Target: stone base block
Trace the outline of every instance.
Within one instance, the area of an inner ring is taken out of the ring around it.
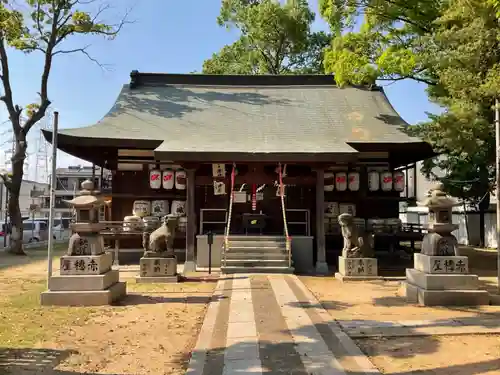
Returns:
[[[174,276],[158,276],[142,277],[140,276],[136,277],[136,283],[176,283],[180,280],[178,275]]]
[[[500,305],[500,295],[491,293],[489,293],[490,299],[490,304],[492,305],[496,305],[496,306]]]
[[[46,306],[94,306],[109,305],[123,298],[126,294],[126,282],[117,282],[108,289],[99,291],[46,291],[41,294],[41,305]]]
[[[465,274],[430,274],[414,269],[406,269],[406,278],[408,283],[427,290],[475,290],[479,288],[479,281],[477,275]]]
[[[465,256],[431,256],[415,253],[414,256],[414,268],[419,271],[432,274],[468,274],[468,258]]]
[[[384,278],[380,276],[345,276],[338,272],[335,273],[335,278],[343,282],[358,281],[364,281],[381,280]]]
[[[107,289],[111,286],[119,281],[119,271],[115,270],[111,270],[104,274],[100,275],[63,275],[51,277],[49,281],[49,291],[99,291]]]
[[[407,283],[405,285],[407,302],[412,303],[417,303],[424,306],[468,306],[489,305],[490,301],[490,297],[487,291],[483,290],[426,290],[417,286]]]
[[[140,277],[156,277],[175,276],[177,273],[177,260],[175,257],[169,258],[158,257],[158,258],[147,257],[147,258],[144,257],[140,259]]]
[[[418,289],[416,286],[409,284],[406,282],[402,282],[398,291],[398,295],[402,297],[405,297],[407,302],[410,303],[417,304],[418,302]]]
[[[339,273],[343,276],[363,276],[376,277],[378,274],[377,258],[345,258],[339,255]]]
[[[60,275],[99,275],[108,272],[111,268],[113,260],[113,256],[111,252],[98,255],[72,256],[61,256],[60,261]]]

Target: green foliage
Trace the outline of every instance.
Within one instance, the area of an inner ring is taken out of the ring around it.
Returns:
[[[27,143],[27,135],[34,125],[43,118],[50,104],[48,85],[50,73],[53,65],[53,58],[59,54],[81,53],[92,61],[102,66],[98,61],[92,58],[85,47],[67,50],[62,47],[63,42],[72,36],[81,35],[99,35],[112,39],[118,34],[125,22],[125,18],[115,25],[109,24],[98,19],[102,13],[110,7],[105,5],[98,7],[96,11],[91,13],[81,9],[91,4],[96,5],[95,1],[79,0],[20,0],[14,1],[0,0],[0,78],[3,88],[3,94],[0,99],[5,105],[11,122],[16,143],[15,151],[12,157],[12,176],[0,175],[10,193],[9,215],[14,225],[22,230],[20,209],[18,200],[23,174],[23,165],[26,157]],[[9,65],[9,53],[12,48],[28,54],[40,51],[43,55],[43,68],[40,77],[39,102],[30,104],[24,108],[14,102],[13,93],[10,77],[10,70],[20,67]],[[15,253],[23,253],[21,241],[14,241],[11,250]],[[26,121],[20,121],[23,113],[27,116]]]
[[[217,21],[221,26],[238,29],[241,33],[240,38],[232,44],[224,47],[203,63],[203,72],[210,74],[278,74],[317,73],[323,71],[323,49],[330,43],[330,36],[323,32],[312,33],[310,29],[315,16],[310,9],[306,0],[287,0],[283,4],[276,0],[223,0],[220,13]]]

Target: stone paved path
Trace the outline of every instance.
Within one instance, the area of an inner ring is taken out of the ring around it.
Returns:
[[[344,375],[379,374],[369,360],[331,318],[314,297],[298,278],[292,275],[234,275],[218,282],[212,301],[208,308],[196,347],[192,354],[187,374],[192,375],[214,375],[245,374]]]

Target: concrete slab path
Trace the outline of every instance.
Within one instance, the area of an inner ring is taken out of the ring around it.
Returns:
[[[323,308],[297,277],[293,275],[242,275],[238,274],[219,281],[207,311],[197,343],[191,357],[187,374],[192,375],[266,374],[322,375],[344,375],[379,374],[379,372],[340,327]]]

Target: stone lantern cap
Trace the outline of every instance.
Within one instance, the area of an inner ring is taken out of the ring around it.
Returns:
[[[81,184],[81,190],[79,196],[76,197],[70,200],[62,200],[67,204],[75,208],[96,208],[101,206],[105,204],[105,200],[101,197],[98,196],[101,192],[93,190],[94,186],[93,181],[87,180]]]
[[[445,209],[460,205],[459,201],[447,195],[444,191],[444,186],[442,183],[438,183],[435,187],[429,190],[428,195],[423,201],[416,203],[420,206],[424,206],[432,209]]]

